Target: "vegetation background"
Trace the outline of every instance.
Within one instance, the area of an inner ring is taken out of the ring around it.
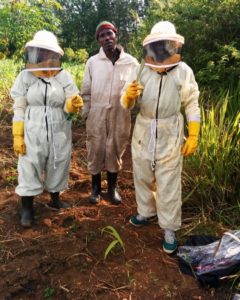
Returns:
[[[119,42],[124,46],[125,50],[140,60],[142,55],[141,41],[148,34],[155,23],[161,20],[168,20],[174,23],[178,32],[185,37],[185,43],[183,51],[183,58],[193,69],[201,91],[200,101],[202,116],[201,134],[199,148],[195,155],[185,159],[183,173],[183,201],[185,209],[195,211],[200,217],[192,221],[193,228],[197,223],[198,233],[207,233],[216,234],[216,226],[231,229],[240,229],[240,79],[240,0],[234,0],[110,0],[17,0],[1,0],[0,5],[0,129],[11,125],[12,107],[9,91],[16,75],[24,66],[23,56],[25,43],[32,38],[36,31],[44,29],[52,31],[58,36],[61,45],[65,52],[63,66],[71,72],[80,88],[84,69],[84,65],[88,57],[98,52],[98,46],[95,39],[95,28],[100,21],[107,20],[113,22],[119,29]],[[74,126],[82,126],[81,120],[74,120]],[[13,176],[16,176],[16,165],[13,171]],[[2,171],[4,167],[3,162],[0,166]]]

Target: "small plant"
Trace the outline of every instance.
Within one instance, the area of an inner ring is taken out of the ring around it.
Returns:
[[[103,228],[101,232],[103,234],[104,232],[110,234],[114,239],[108,246],[105,251],[104,255],[104,259],[106,259],[109,253],[118,245],[120,245],[124,253],[125,251],[125,249],[124,244],[119,234],[114,227],[110,226],[107,226]]]
[[[53,298],[51,297],[53,297],[55,293],[55,289],[51,287],[47,287],[46,289],[45,287],[44,294],[44,299],[49,299],[49,300]]]

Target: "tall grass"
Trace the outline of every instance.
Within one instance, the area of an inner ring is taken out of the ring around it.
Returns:
[[[17,73],[19,72],[21,68],[21,64],[17,63],[12,60],[0,60],[0,126],[9,122],[9,120],[12,114],[12,107],[13,103],[10,96],[10,89],[13,83]]]
[[[229,225],[240,226],[240,131],[240,110],[233,111],[231,107],[238,107],[238,97],[234,98],[229,96],[229,92],[221,93],[217,106],[214,103],[207,108],[201,107],[202,116],[201,137],[198,152],[197,154],[186,160],[183,176],[185,187],[189,192],[184,201],[190,203],[191,198],[193,202],[195,206],[208,213],[215,219]]]

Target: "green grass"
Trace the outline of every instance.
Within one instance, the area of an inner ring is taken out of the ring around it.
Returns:
[[[190,205],[194,203],[195,208],[203,212],[206,216],[232,227],[236,226],[240,226],[240,168],[240,112],[229,113],[229,103],[232,99],[226,91],[219,100],[217,105],[211,105],[207,108],[201,108],[202,114],[201,134],[198,152],[193,156],[185,160],[183,174],[183,180],[185,188],[188,192],[184,198],[184,202]]]
[[[124,242],[122,240],[119,234],[115,228],[109,225],[105,227],[101,230],[102,234],[105,233],[109,234],[113,239],[106,249],[104,255],[104,261],[107,257],[113,250],[116,246],[120,246],[121,250],[122,249],[124,253],[125,251]]]

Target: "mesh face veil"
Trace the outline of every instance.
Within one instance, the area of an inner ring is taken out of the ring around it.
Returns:
[[[54,34],[48,31],[43,30],[37,32],[34,36],[33,40],[29,41],[25,46],[25,61],[26,65],[25,67],[26,71],[30,71],[34,75],[38,77],[50,77],[56,75],[61,69],[61,58],[64,53],[58,44],[57,39]]]
[[[155,42],[146,45],[143,48],[144,59],[147,65],[153,68],[157,68],[160,72],[165,70],[176,65],[180,62],[181,58],[181,53],[182,45],[181,43],[177,41],[167,40],[163,40]]]
[[[26,67],[25,65],[26,70],[31,71],[35,76],[40,77],[50,77],[56,75],[61,69],[61,55],[57,53],[50,50],[36,47],[27,47],[25,50],[25,59]]]
[[[181,58],[181,50],[184,43],[184,38],[180,35],[177,34],[175,28],[173,24],[167,21],[161,21],[155,25],[152,29],[150,34],[144,39],[143,44],[143,52],[145,64],[150,67],[154,70],[158,72],[164,72],[170,68],[176,65],[180,62]]]

